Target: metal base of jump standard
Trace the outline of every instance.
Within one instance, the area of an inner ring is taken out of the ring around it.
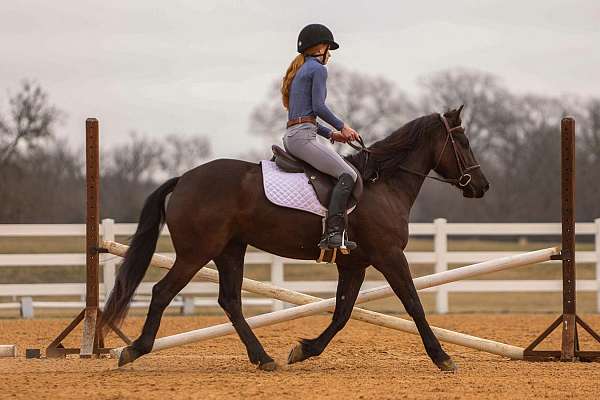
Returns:
[[[336,298],[322,299],[264,283],[244,278],[241,289],[250,292],[294,304],[299,304],[299,306],[256,316],[245,319],[251,328],[267,326],[328,311],[332,313],[336,302]],[[504,257],[413,279],[416,289],[424,289],[493,272],[550,260],[552,256],[560,252],[554,247],[513,256]],[[523,348],[476,337],[435,327],[431,327],[437,338],[442,341],[514,359],[523,359]],[[222,324],[156,339],[152,352],[236,333],[231,323]],[[364,309],[353,308],[352,318],[365,322],[418,335],[414,322]],[[374,289],[361,291],[357,297],[356,304],[367,302],[395,295],[390,286],[386,285]],[[103,244],[108,253],[122,257],[127,252],[128,246],[106,240]],[[150,266],[169,269],[174,263],[172,258],[154,254]],[[218,283],[218,271],[204,267],[195,276],[203,280]],[[111,350],[111,356],[118,358],[124,347]]]
[[[600,343],[600,336],[576,314],[575,293],[575,218],[574,212],[575,134],[575,121],[568,116],[561,121],[561,149],[562,251],[551,248],[488,261],[414,279],[414,284],[418,290],[492,272],[555,259],[562,259],[563,279],[563,314],[526,348],[522,348],[443,329],[432,327],[434,334],[442,341],[514,359],[537,361],[560,360],[564,361],[585,360],[600,360],[600,351],[580,351],[576,325],[580,326]],[[112,356],[118,356],[123,348],[109,349],[104,347],[102,333],[97,329],[96,322],[100,316],[98,271],[100,251],[120,256],[125,254],[127,246],[112,242],[102,242],[103,247],[99,247],[99,179],[98,120],[89,118],[86,122],[87,213],[87,239],[86,244],[87,262],[86,307],[79,315],[47,348],[46,353],[49,357],[77,353],[83,358],[110,352]],[[299,305],[293,308],[247,318],[250,327],[264,326],[333,310],[336,298],[326,300],[274,286],[267,283],[244,279],[243,290]],[[222,324],[206,328],[157,339],[154,344],[153,351],[169,348],[234,333],[232,324]],[[352,318],[396,330],[418,334],[415,324],[411,321],[354,307]],[[539,351],[534,349],[558,326],[562,326],[562,348],[556,351]],[[391,296],[393,292],[389,285],[360,292],[356,304]],[[82,321],[84,329],[80,349],[65,349],[60,342]],[[218,282],[218,272],[204,267],[197,274],[198,278],[212,282]],[[174,260],[155,254],[150,265],[170,269]],[[125,343],[130,344],[129,338],[115,327],[111,327]]]

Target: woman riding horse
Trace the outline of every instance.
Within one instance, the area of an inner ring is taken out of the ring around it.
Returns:
[[[101,327],[118,326],[126,316],[129,305],[150,264],[163,224],[167,224],[176,256],[175,264],[152,289],[152,297],[145,323],[138,338],[121,353],[118,366],[123,366],[152,351],[164,311],[196,273],[212,260],[219,273],[219,302],[245,346],[249,360],[263,370],[276,370],[277,365],[261,344],[243,315],[241,295],[246,250],[248,245],[282,257],[309,260],[316,260],[320,251],[314,244],[321,232],[321,221],[317,215],[274,205],[267,199],[264,191],[261,164],[229,159],[216,159],[166,181],[148,196],[141,212],[138,225],[102,314]],[[331,322],[318,337],[301,340],[288,355],[288,363],[296,363],[322,354],[333,338],[347,324],[369,265],[381,272],[416,324],[426,352],[439,369],[451,372],[457,368],[450,356],[444,351],[428,323],[413,281],[404,251],[408,241],[408,225],[410,210],[429,172],[433,170],[442,176],[441,180],[459,188],[465,197],[481,198],[490,187],[476,160],[462,126],[461,107],[442,114],[430,114],[411,121],[370,146],[346,158],[369,182],[364,189],[360,205],[349,217],[348,230],[360,240],[361,246],[350,254],[343,254],[335,259],[339,275],[335,308]],[[300,58],[292,66],[290,73],[295,76],[291,84],[283,85],[288,89],[290,118],[313,117],[313,124],[294,124],[284,140],[289,151],[340,179],[333,196],[326,240],[327,245],[341,239],[343,209],[353,181],[353,172],[336,153],[315,141],[317,131],[328,132],[316,125],[315,116],[322,116],[342,132],[328,134],[337,141],[356,139],[356,133],[324,111],[326,69],[321,63],[327,61],[327,48],[337,48],[330,31],[318,27],[308,29],[309,35],[301,33],[299,42]]]
[[[283,139],[284,148],[294,156],[306,162],[322,172],[332,176],[338,180],[332,192],[328,207],[325,230],[318,246],[322,249],[334,249],[342,246],[345,227],[347,202],[357,178],[357,173],[332,147],[317,140],[317,134],[332,141],[346,142],[359,139],[358,133],[333,114],[325,104],[327,72],[326,65],[330,57],[330,51],[340,47],[334,40],[332,32],[325,26],[320,24],[310,24],[302,29],[298,36],[297,49],[299,53],[289,66],[283,79],[281,89],[283,105],[288,111],[287,129]],[[336,129],[336,131],[317,123],[316,117],[320,118]],[[356,243],[348,240],[343,242],[350,251],[356,248]]]

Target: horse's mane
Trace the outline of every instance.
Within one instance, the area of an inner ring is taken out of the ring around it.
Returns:
[[[437,127],[440,124],[438,114],[430,114],[411,121],[399,128],[383,139],[376,142],[367,148],[372,151],[368,154],[362,151],[343,157],[354,165],[363,175],[363,179],[372,179],[376,173],[383,178],[394,175],[398,170],[398,166],[402,165],[409,153],[414,151],[423,144],[424,133]]]

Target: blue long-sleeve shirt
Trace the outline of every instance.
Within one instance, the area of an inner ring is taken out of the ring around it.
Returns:
[[[344,124],[335,114],[333,114],[325,104],[327,92],[326,86],[327,74],[327,69],[315,57],[307,56],[304,63],[297,72],[291,84],[289,100],[288,119],[293,119],[305,116],[311,116],[318,117],[333,127],[337,130],[341,130]],[[326,138],[330,138],[332,129],[317,123],[317,133]]]

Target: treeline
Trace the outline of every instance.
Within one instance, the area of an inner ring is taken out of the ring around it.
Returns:
[[[473,149],[491,185],[490,190],[482,200],[464,199],[455,188],[436,182],[426,182],[411,215],[411,221],[430,221],[440,216],[452,221],[538,222],[559,220],[560,200],[560,119],[566,115],[575,116],[577,124],[577,220],[586,222],[600,217],[600,197],[596,192],[600,178],[600,99],[594,98],[540,96],[510,92],[495,76],[480,72],[458,69],[440,72],[421,79],[419,95],[410,96],[390,80],[332,66],[329,71],[328,104],[370,143],[388,134],[407,122],[421,115],[442,111],[465,103],[463,122]],[[79,223],[84,221],[84,172],[83,149],[72,149],[57,133],[64,113],[49,103],[48,96],[39,85],[25,82],[16,95],[10,96],[0,114],[0,223]],[[158,140],[132,132],[126,143],[108,149],[102,154],[101,217],[111,217],[120,222],[135,222],[145,198],[165,177],[178,175],[212,157],[209,140],[205,136],[170,134]],[[257,105],[250,119],[250,133],[264,137],[264,146],[239,157],[255,161],[269,157],[270,143],[281,143],[286,115],[280,103],[279,82],[275,82],[265,101]],[[352,151],[348,146],[337,145],[340,152]]]
[[[560,221],[560,119],[569,114],[577,119],[577,221],[590,221],[600,217],[600,197],[597,192],[600,182],[600,99],[572,96],[558,97],[513,93],[495,77],[482,72],[462,69],[447,70],[420,79],[420,95],[411,97],[394,83],[386,79],[349,71],[333,65],[329,70],[328,91],[328,103],[338,115],[363,135],[368,144],[387,135],[405,123],[422,115],[439,112],[465,104],[463,123],[475,154],[491,184],[491,188],[484,198],[479,200],[464,199],[456,189],[438,182],[426,182],[412,212],[411,221],[427,222],[442,216],[450,221],[497,222],[531,222]],[[280,142],[286,115],[280,104],[279,82],[275,82],[266,101],[257,106],[251,118],[251,131],[264,136],[267,142]],[[340,152],[353,151],[346,145],[337,145]],[[254,154],[247,157],[264,157],[266,154]]]
[[[74,149],[57,135],[58,126],[66,114],[49,104],[48,96],[39,85],[24,81],[18,93],[8,99],[7,110],[0,115],[0,223],[82,223],[85,219],[85,169],[83,148]],[[121,222],[136,222],[145,197],[156,187],[158,181],[170,176],[176,176],[206,160],[211,154],[210,143],[206,137],[195,135],[169,134],[158,140],[132,132],[126,143],[108,148],[101,156],[101,217],[109,217]]]

